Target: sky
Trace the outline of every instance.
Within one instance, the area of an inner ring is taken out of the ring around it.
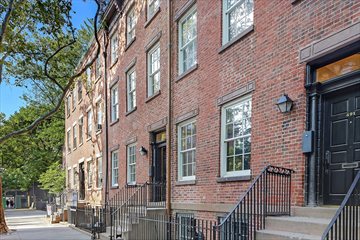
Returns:
[[[25,105],[25,102],[20,98],[27,90],[27,89],[10,85],[6,83],[2,82],[0,85],[0,112],[3,112],[8,117],[16,111],[20,109],[20,107]],[[96,5],[93,0],[73,0],[73,11],[75,11],[75,14],[73,14],[73,23],[76,28],[79,28],[84,21],[89,18],[93,18],[95,14],[96,10]]]

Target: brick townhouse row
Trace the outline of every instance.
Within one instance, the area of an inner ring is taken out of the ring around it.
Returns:
[[[103,17],[107,27],[98,32],[101,39],[101,54],[83,78],[76,83],[66,99],[66,149],[67,189],[71,196],[77,195],[78,204],[102,205],[124,186],[149,182],[164,185],[157,200],[167,202],[166,207],[176,214],[187,214],[214,219],[224,216],[231,209],[253,180],[267,164],[293,169],[291,205],[313,205],[340,204],[357,170],[341,166],[351,163],[360,166],[360,2],[355,0],[169,0],[112,0],[109,4]],[[277,104],[282,95],[293,107],[284,112],[279,111]],[[97,45],[92,42],[80,65],[86,63],[94,54]]]

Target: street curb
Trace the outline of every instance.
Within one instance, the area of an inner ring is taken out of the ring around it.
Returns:
[[[76,227],[72,224],[70,224],[67,226],[77,231],[87,235],[91,237],[92,235],[92,234],[88,232],[83,230]]]

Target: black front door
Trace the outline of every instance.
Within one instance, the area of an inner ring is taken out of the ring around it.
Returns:
[[[166,187],[165,189],[166,183],[166,145],[165,132],[160,132],[162,133],[157,133],[154,137],[155,141],[153,147],[153,168],[152,185],[153,183],[152,192],[152,201],[155,202],[160,202],[165,201],[166,193]]]
[[[345,89],[329,95],[325,96],[324,109],[324,142],[323,154],[324,172],[324,204],[340,204],[348,190],[356,174],[360,167],[360,86],[358,85],[349,89]]]

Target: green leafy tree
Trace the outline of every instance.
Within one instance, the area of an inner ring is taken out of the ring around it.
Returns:
[[[49,167],[46,172],[42,173],[40,176],[39,181],[41,184],[41,188],[50,192],[48,193],[58,194],[62,192],[65,186],[65,172],[62,168],[62,165],[57,162],[53,162]]]

